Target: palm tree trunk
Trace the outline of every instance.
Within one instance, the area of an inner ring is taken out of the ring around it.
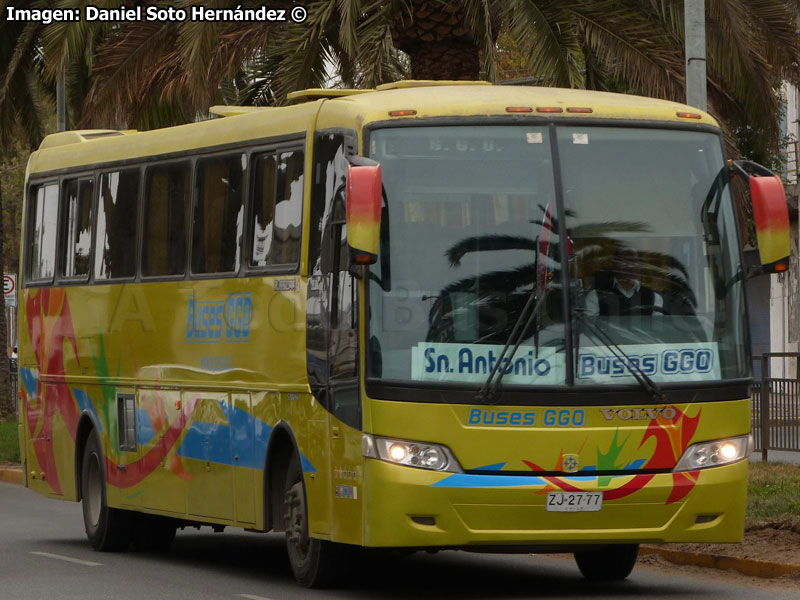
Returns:
[[[413,79],[450,80],[478,80],[480,71],[480,52],[473,33],[463,21],[463,7],[458,3],[439,0],[411,0],[406,5],[408,10],[395,24],[392,29],[392,36],[395,46],[409,55]]]
[[[0,348],[5,355],[0,356],[0,420],[5,420],[15,415],[15,407],[11,395],[9,373],[9,359],[7,353],[8,346],[7,339],[7,322],[6,315],[5,300],[3,300],[2,307],[0,311]],[[3,231],[2,206],[2,189],[0,185],[0,265],[5,268],[3,245],[2,240],[4,240]]]
[[[412,77],[419,80],[478,80],[480,69],[479,51],[473,42],[455,39],[418,43],[407,52],[411,61]]]

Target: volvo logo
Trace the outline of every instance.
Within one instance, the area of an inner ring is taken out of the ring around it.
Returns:
[[[677,415],[677,410],[673,407],[651,407],[645,408],[627,408],[599,409],[607,421],[610,421],[616,418],[624,421],[631,420],[654,420],[660,417],[667,420],[673,420]]]

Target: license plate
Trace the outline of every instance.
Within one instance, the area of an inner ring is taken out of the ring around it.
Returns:
[[[549,492],[547,495],[546,510],[552,512],[571,512],[598,511],[602,509],[603,492]]]

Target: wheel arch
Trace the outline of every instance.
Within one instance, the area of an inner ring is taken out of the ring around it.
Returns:
[[[280,420],[273,429],[268,442],[263,473],[264,499],[263,505],[265,530],[283,531],[283,524],[280,518],[284,500],[283,495],[283,486],[290,458],[294,454],[301,455],[295,434],[289,424],[285,420]]]
[[[75,442],[75,449],[74,466],[76,493],[76,501],[80,502],[82,499],[82,470],[83,456],[88,439],[93,431],[100,431],[100,427],[94,414],[85,409],[80,416],[76,431]]]

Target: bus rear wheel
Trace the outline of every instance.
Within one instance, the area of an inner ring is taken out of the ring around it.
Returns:
[[[637,559],[639,544],[622,544],[603,547],[597,550],[575,552],[574,556],[580,571],[585,578],[594,581],[609,581],[622,580],[629,576],[633,569]]]
[[[351,554],[349,546],[313,538],[309,535],[307,503],[303,474],[299,459],[295,453],[288,466],[284,489],[284,521],[286,545],[290,564],[294,575],[298,582],[308,588],[321,588],[334,586],[342,580],[350,563],[348,559]]]
[[[105,463],[99,438],[95,430],[89,435],[82,459],[81,482],[82,509],[86,533],[92,547],[99,551],[118,551],[127,549],[131,540],[131,515],[128,511],[112,508],[107,505],[106,490]]]

